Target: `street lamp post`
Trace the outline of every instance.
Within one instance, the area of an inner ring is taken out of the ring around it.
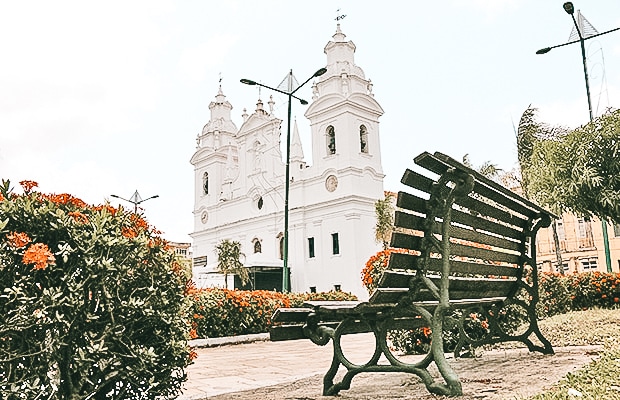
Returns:
[[[280,90],[248,79],[241,79],[240,82],[244,84],[260,86],[288,96],[287,132],[286,143],[285,190],[284,219],[284,231],[283,266],[282,291],[286,292],[290,291],[290,287],[288,261],[289,237],[288,233],[289,221],[289,201],[290,179],[290,152],[291,130],[291,122],[292,100],[294,98],[300,101],[301,105],[307,105],[308,102],[294,95],[298,90],[306,84],[313,78],[321,76],[327,72],[327,68],[321,68],[300,85],[293,89],[292,84],[293,80],[292,69],[289,73],[287,91]]]
[[[579,39],[562,44],[544,48],[536,51],[536,54],[546,54],[552,49],[568,45],[579,42],[581,47],[582,59],[585,81],[589,113],[590,123],[594,120],[593,115],[590,92],[585,49],[584,41],[596,37],[615,31],[620,30],[620,28],[616,28],[602,33],[598,33],[584,38],[584,37],[576,20],[574,14],[574,7],[572,2],[567,2],[563,4],[564,10],[572,17]],[[612,272],[608,233],[607,227],[607,223],[604,219],[602,222],[602,230],[607,272]]]
[[[134,206],[134,213],[138,213],[137,212],[138,205],[146,201],[152,199],[160,197],[158,196],[160,195],[156,195],[146,198],[147,199],[142,199],[140,195],[137,190],[136,190],[132,196],[128,199],[112,194],[111,197],[117,198],[128,202],[133,204]]]

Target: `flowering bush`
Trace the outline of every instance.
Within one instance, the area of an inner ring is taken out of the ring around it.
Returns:
[[[569,282],[564,276],[557,273],[543,273],[539,275],[539,301],[537,304],[537,313],[540,318],[551,316],[568,312],[571,308],[571,300],[568,286]]]
[[[620,273],[604,273],[598,272],[587,272],[569,275],[560,275],[553,273],[546,273],[541,275],[540,285],[541,291],[541,303],[546,304],[553,304],[552,300],[546,298],[543,301],[543,294],[549,293],[549,298],[566,296],[565,301],[567,304],[562,312],[573,310],[581,310],[593,307],[598,307],[607,308],[620,306]],[[559,292],[550,287],[550,276],[561,282],[566,289]]]
[[[260,290],[250,291],[215,288],[197,289],[192,287],[189,291],[193,311],[191,338],[210,338],[267,332],[271,323],[271,317],[277,308],[299,307],[307,300],[356,300],[355,296],[348,293],[334,291],[319,293],[281,293],[272,291]]]
[[[302,307],[303,303],[307,301],[357,301],[358,299],[356,296],[348,292],[338,291],[332,290],[327,292],[309,293],[287,293],[286,295],[289,299],[290,303],[290,307]]]
[[[260,290],[256,291],[250,291],[232,290],[220,288],[209,288],[205,289],[193,289],[190,293],[192,300],[193,322],[192,336],[203,338],[230,336],[266,332],[270,323],[270,319],[274,311],[280,307],[289,307],[290,301],[286,295],[278,292]]]
[[[91,206],[68,194],[45,194],[35,191],[37,184],[31,181],[21,181],[24,193],[20,195],[12,192],[8,181],[2,181],[0,188],[0,397],[8,399],[37,398],[53,399],[102,398],[131,398],[150,399],[173,398],[178,395],[192,353],[187,344],[189,328],[187,311],[189,305],[184,294],[185,282],[173,252],[141,216],[107,205]]]

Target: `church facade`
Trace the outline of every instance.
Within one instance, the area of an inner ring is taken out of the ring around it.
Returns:
[[[379,118],[384,112],[372,93],[372,83],[354,61],[356,47],[352,41],[347,41],[338,24],[336,32],[324,48],[327,59],[327,72],[312,83],[313,98],[305,113],[311,132],[312,165],[308,165],[305,160],[296,120],[291,133],[288,250],[291,292],[342,290],[366,298],[367,294],[362,285],[360,273],[369,257],[380,249],[374,238],[375,215],[374,202],[384,197],[379,128]],[[193,240],[194,278],[198,287],[223,285],[222,276],[215,274],[217,262],[216,246],[225,239],[241,242],[242,262],[250,271],[251,288],[281,290],[282,280],[284,233],[285,165],[279,141],[286,140],[286,125],[273,114],[273,101],[269,100],[266,107],[260,99],[254,112],[249,115],[244,111],[239,129],[231,118],[232,105],[226,100],[221,85],[214,101],[209,104],[210,118],[197,138],[197,148],[191,160],[195,173],[194,225]]]

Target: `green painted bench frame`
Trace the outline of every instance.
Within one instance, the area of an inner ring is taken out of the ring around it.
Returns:
[[[443,154],[426,152],[413,159],[423,173],[406,170],[401,182],[414,189],[416,193],[399,192],[391,247],[401,251],[392,254],[387,269],[367,302],[307,302],[302,308],[280,309],[274,313],[270,336],[272,341],[307,338],[319,345],[326,345],[331,338],[334,348],[333,361],[323,381],[323,395],[337,395],[339,391],[348,389],[354,376],[362,372],[407,372],[417,375],[432,394],[462,396],[462,383],[445,358],[443,333],[444,325],[456,324],[459,334],[455,352],[456,357],[464,347],[510,341],[524,342],[529,350],[553,355],[553,347],[540,331],[537,324],[538,280],[536,264],[536,234],[539,229],[550,225],[553,215],[547,211]],[[387,332],[396,329],[412,329],[418,327],[431,327],[431,344],[428,353],[419,361],[411,364],[403,362],[393,355],[388,345]],[[374,354],[366,364],[356,364],[348,360],[341,347],[342,335],[360,332],[373,332],[376,340]],[[467,318],[472,312],[488,321],[488,332],[480,337],[470,337],[466,328]],[[505,327],[502,318],[518,312],[527,318],[526,326],[515,333]],[[436,382],[427,368],[434,362],[445,382]],[[348,371],[340,382],[332,382],[341,365]],[[447,317],[452,310],[462,310],[462,316],[457,322]],[[383,354],[390,364],[378,363]]]

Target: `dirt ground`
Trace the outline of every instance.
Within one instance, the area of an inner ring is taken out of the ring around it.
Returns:
[[[555,384],[570,372],[574,372],[597,357],[600,347],[596,346],[555,348],[556,355],[544,355],[528,352],[524,349],[515,349],[482,351],[479,357],[453,359],[449,362],[462,380],[464,395],[458,399],[467,400],[504,400],[519,399],[539,393]],[[365,373],[355,377],[349,390],[341,391],[337,399],[362,399],[367,400],[386,399],[424,400],[443,399],[447,397],[430,394],[416,376],[403,373]],[[312,377],[285,384],[266,387],[249,391],[232,393],[209,397],[212,400],[326,400],[335,398],[322,396],[322,375],[317,375]]]

